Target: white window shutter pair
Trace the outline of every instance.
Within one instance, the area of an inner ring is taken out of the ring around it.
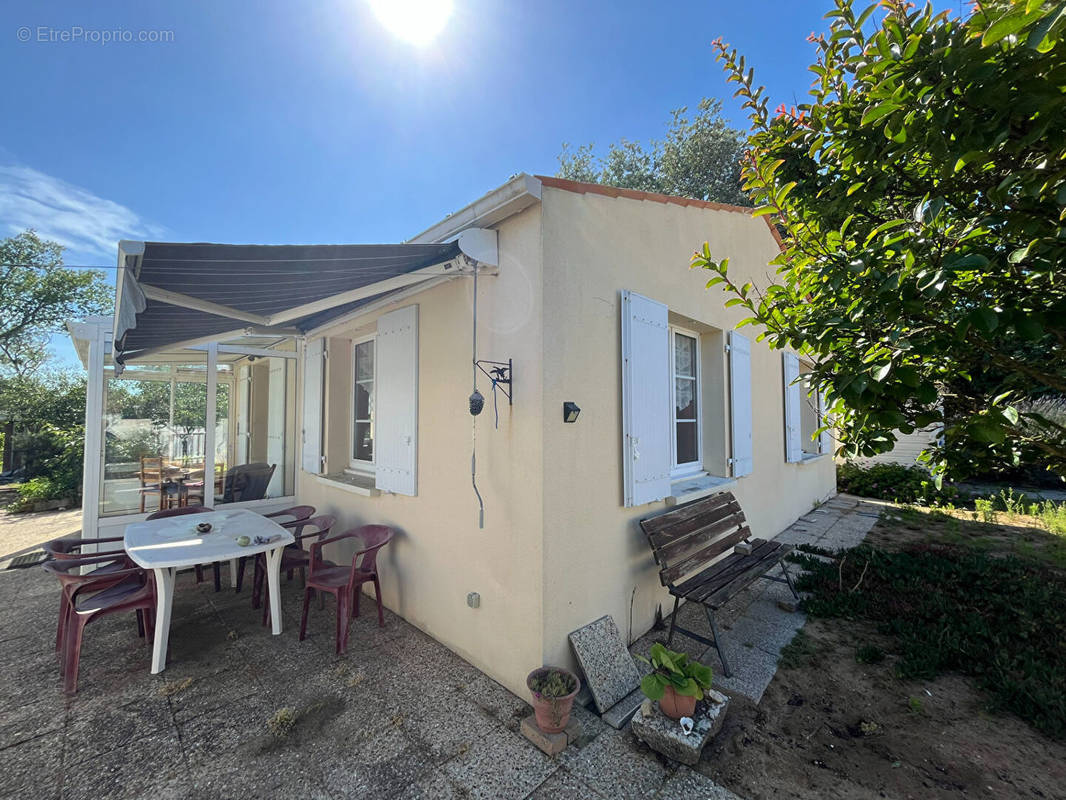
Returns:
[[[801,404],[801,397],[802,387],[798,380],[799,374],[799,359],[794,353],[784,352],[783,357],[783,378],[785,429],[785,461],[791,463],[802,461]]]
[[[623,291],[621,307],[622,347],[623,477],[625,507],[636,506],[663,499],[670,494],[671,450],[670,442],[671,428],[670,353],[668,307],[633,292]]]
[[[739,477],[750,474],[753,470],[753,427],[751,365],[751,345],[748,339],[735,331],[729,331],[730,397],[733,459],[732,457],[733,477]]]
[[[374,445],[376,452],[376,487],[382,491],[412,496],[417,494],[418,365],[418,305],[411,305],[381,316],[377,324],[376,353],[376,388]]]
[[[304,353],[302,451],[302,467],[304,471],[318,475],[322,470],[322,443],[323,435],[322,422],[323,418],[325,339],[318,338],[305,342]]]

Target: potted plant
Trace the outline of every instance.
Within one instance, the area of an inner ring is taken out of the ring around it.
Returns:
[[[575,674],[561,667],[545,666],[534,670],[527,677],[527,686],[531,693],[535,716],[538,727],[545,733],[553,734],[562,732],[568,724],[574,700],[580,688],[580,682]]]
[[[641,680],[641,690],[650,699],[658,702],[664,714],[673,719],[693,716],[696,701],[703,699],[705,690],[711,688],[712,672],[710,668],[690,659],[686,654],[669,650],[659,642],[650,647],[650,658],[638,657],[652,666],[653,671]]]

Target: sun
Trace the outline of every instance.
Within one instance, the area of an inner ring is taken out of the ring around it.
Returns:
[[[453,5],[452,0],[369,0],[370,5],[378,19],[392,34],[415,45],[422,46],[434,40],[444,27],[452,13]]]

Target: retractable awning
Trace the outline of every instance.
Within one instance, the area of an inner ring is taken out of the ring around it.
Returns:
[[[495,230],[467,229],[456,241],[428,244],[336,245],[235,245],[202,243],[120,242],[114,337],[114,358],[118,362],[177,345],[197,343],[250,330],[265,333],[296,334],[307,332],[389,293],[442,277],[470,274],[476,269],[495,269],[497,262]]]

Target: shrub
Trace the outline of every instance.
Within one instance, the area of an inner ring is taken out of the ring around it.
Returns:
[[[804,606],[812,616],[857,618],[873,622],[883,634],[891,635],[899,645],[892,649],[901,655],[895,669],[901,678],[928,679],[952,670],[974,677],[990,698],[990,709],[1011,711],[1051,737],[1066,738],[1066,580],[1060,572],[1009,556],[1005,557],[947,546],[917,545],[897,553],[863,545],[842,554],[837,561],[828,563],[812,556],[796,557],[808,571],[799,578],[798,588],[813,593]]]
[[[894,464],[875,464],[864,467],[849,461],[837,467],[837,490],[851,494],[902,503],[945,504],[958,498],[958,491],[953,487],[945,487],[938,490],[929,473],[920,468]]]

